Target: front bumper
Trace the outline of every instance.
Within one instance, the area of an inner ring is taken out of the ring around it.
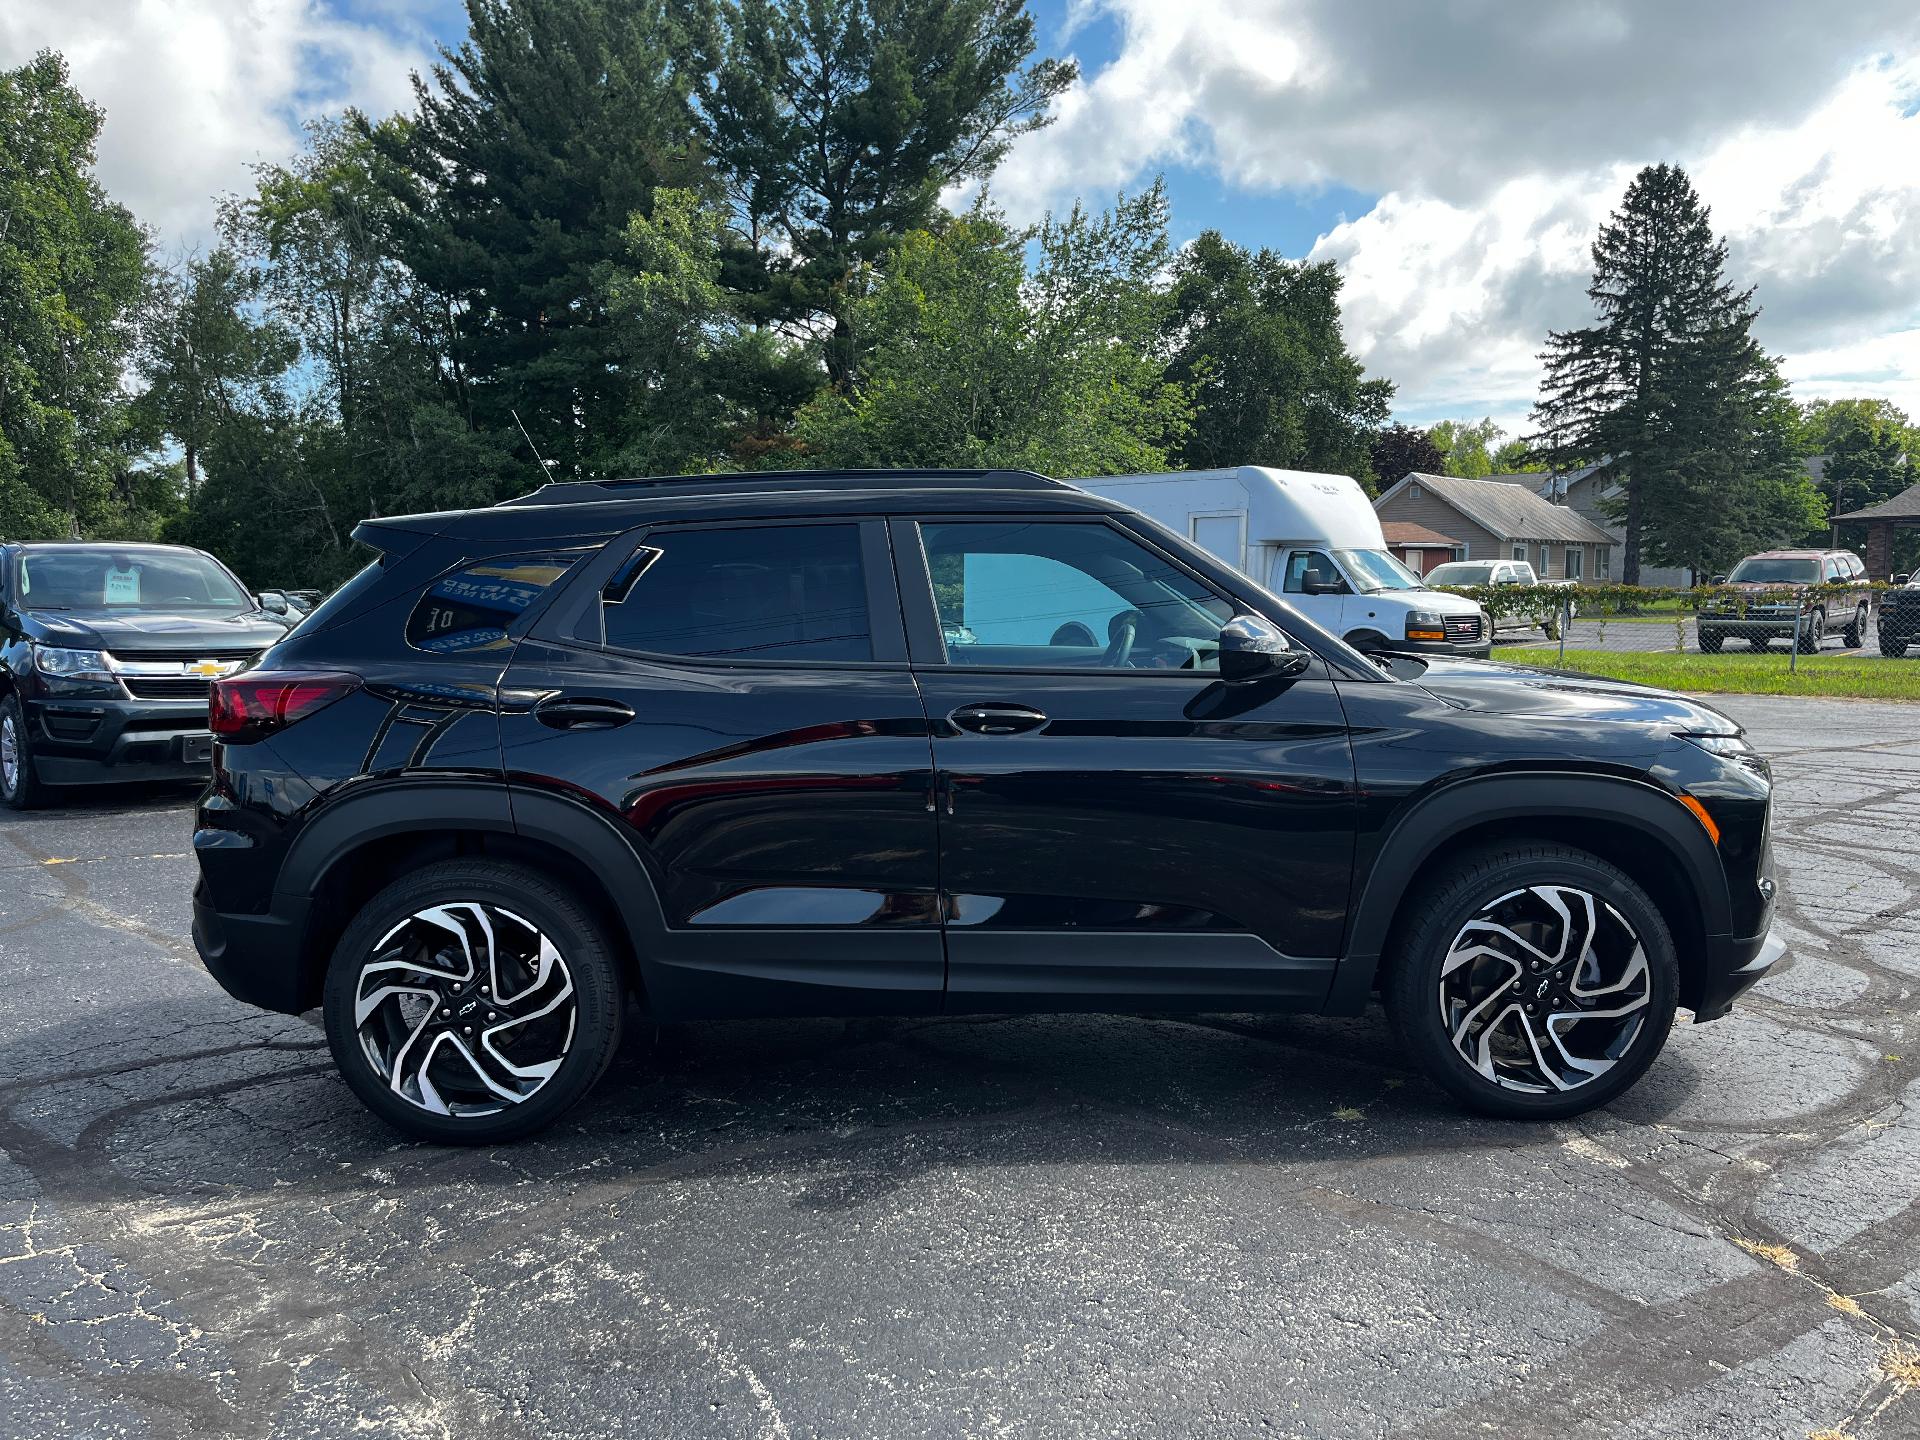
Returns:
[[[1461,644],[1448,641],[1411,641],[1403,639],[1392,642],[1387,648],[1391,651],[1399,653],[1442,655],[1455,658],[1474,659],[1489,659],[1492,652],[1491,640],[1484,638],[1477,642]]]
[[[205,699],[165,700],[80,697],[47,697],[27,700],[25,709],[37,777],[46,784],[67,785],[132,781],[201,779],[209,773],[212,745]]]
[[[1770,927],[1760,935],[1726,942],[1726,965],[1715,967],[1715,973],[1707,982],[1694,1015],[1695,1023],[1702,1023],[1726,1016],[1737,998],[1765,976],[1786,953],[1786,940]]]

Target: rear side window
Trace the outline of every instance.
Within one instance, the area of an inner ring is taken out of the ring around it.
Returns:
[[[857,662],[871,660],[874,655],[858,524],[821,524],[673,530],[650,534],[622,584],[604,608],[605,643],[612,648],[691,658]]]
[[[431,654],[459,654],[506,649],[511,643],[507,629],[550,590],[588,551],[522,554],[471,561],[441,575],[427,589],[408,617],[405,632],[408,645]]]

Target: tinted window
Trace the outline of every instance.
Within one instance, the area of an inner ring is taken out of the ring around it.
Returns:
[[[694,657],[852,662],[874,658],[857,524],[763,526],[657,532],[637,558],[643,565],[623,596],[604,606],[605,641],[612,647],[661,654]]]
[[[471,562],[442,575],[429,586],[408,617],[405,634],[410,646],[432,653],[463,653],[498,650],[509,647],[508,627],[538,600],[582,558],[583,551],[506,556]]]
[[[968,665],[1217,669],[1217,642],[1221,625],[1234,614],[1232,605],[1137,542],[1100,523],[925,523],[922,533],[949,663]]]
[[[1730,574],[1729,583],[1817,583],[1820,578],[1820,563],[1812,558],[1752,557],[1741,561]]]

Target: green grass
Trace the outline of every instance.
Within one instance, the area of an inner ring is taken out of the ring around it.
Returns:
[[[1790,673],[1788,652],[1703,654],[1663,652],[1627,652],[1569,649],[1560,661],[1556,647],[1497,647],[1493,658],[1519,664],[1568,669],[1680,691],[1741,694],[1768,694],[1920,701],[1920,656],[1897,661],[1875,656],[1828,654],[1799,657],[1798,669]]]

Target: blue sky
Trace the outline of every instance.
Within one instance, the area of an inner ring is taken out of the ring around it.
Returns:
[[[1397,383],[1397,416],[1416,422],[1490,415],[1512,431],[1524,426],[1547,330],[1585,322],[1590,238],[1638,167],[1663,159],[1686,165],[1730,245],[1732,278],[1758,288],[1761,334],[1801,396],[1881,394],[1920,416],[1920,8],[1905,0],[1810,6],[1803,0],[1364,0],[1031,0],[1043,52],[1079,59],[1083,76],[1049,129],[1022,140],[992,182],[996,200],[1019,220],[1167,178],[1177,242],[1215,226],[1237,242],[1340,266],[1347,337],[1369,370]],[[351,104],[381,114],[409,103],[408,74],[464,32],[464,5],[453,0],[0,0],[0,65],[17,65],[47,45],[68,53],[79,86],[108,110],[98,166],[107,187],[153,227],[164,250],[206,246],[217,196],[246,187],[249,164],[282,159],[297,145],[299,120]]]

